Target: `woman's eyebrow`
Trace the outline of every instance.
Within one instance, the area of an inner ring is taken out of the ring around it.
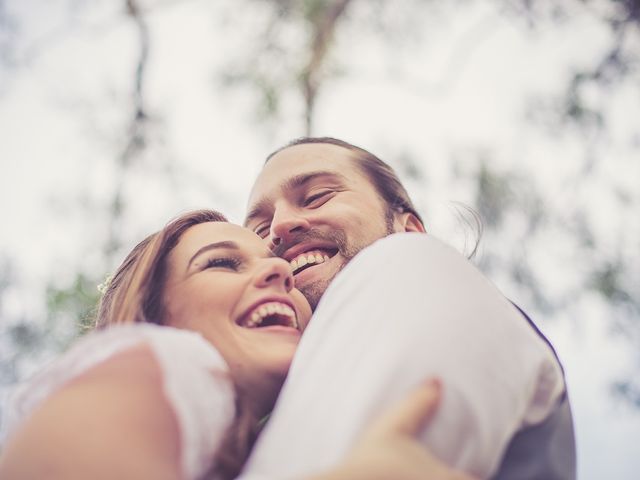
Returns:
[[[204,253],[210,250],[214,249],[218,249],[225,248],[238,250],[239,248],[238,243],[231,241],[220,241],[222,242],[217,242],[206,245],[200,248],[191,258],[188,263],[187,268],[188,269],[195,258]]]

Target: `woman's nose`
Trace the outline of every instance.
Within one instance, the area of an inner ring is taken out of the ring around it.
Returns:
[[[270,287],[282,288],[284,291],[288,292],[293,288],[294,282],[290,264],[285,260],[280,258],[274,257],[262,260],[264,263],[261,267],[256,276],[256,286],[261,288]]]

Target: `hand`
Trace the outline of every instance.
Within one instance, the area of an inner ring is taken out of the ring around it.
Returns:
[[[318,480],[358,479],[377,480],[473,480],[470,476],[453,470],[435,457],[416,438],[422,431],[436,410],[440,397],[440,381],[432,380],[418,387],[399,403],[379,417],[365,432],[343,464],[327,476],[319,476]]]

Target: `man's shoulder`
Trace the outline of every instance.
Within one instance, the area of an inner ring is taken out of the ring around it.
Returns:
[[[356,257],[363,257],[377,255],[388,255],[388,258],[396,258],[411,255],[418,255],[422,258],[441,258],[458,259],[467,261],[466,257],[445,242],[430,234],[414,232],[399,232],[388,235],[377,240],[367,247],[362,250]]]

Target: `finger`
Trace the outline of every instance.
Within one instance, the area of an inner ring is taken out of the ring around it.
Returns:
[[[441,384],[439,380],[435,379],[431,379],[420,386],[410,393],[401,401],[395,406],[390,409],[380,420],[379,431],[400,433],[414,436],[420,433],[433,415],[437,408],[441,394]]]

